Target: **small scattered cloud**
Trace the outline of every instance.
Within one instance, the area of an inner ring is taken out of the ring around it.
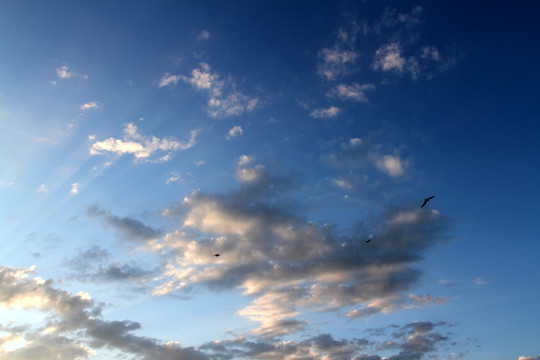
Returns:
[[[79,183],[76,182],[71,185],[71,187],[70,194],[73,195],[77,195],[79,192]]]
[[[48,192],[48,188],[43,184],[41,184],[36,190],[37,193],[46,193]]]
[[[180,142],[174,139],[160,139],[154,136],[145,136],[140,134],[136,125],[130,123],[125,126],[123,139],[109,138],[105,140],[93,143],[89,151],[91,155],[102,155],[106,153],[112,153],[120,156],[126,154],[133,154],[135,161],[142,160],[149,162],[162,162],[169,161],[172,157],[172,153],[179,150],[185,150],[195,146],[196,142],[197,130],[190,131],[190,139],[184,142]],[[165,155],[155,159],[150,158],[156,152],[165,152]]]
[[[88,102],[80,106],[80,109],[84,111],[87,110],[93,109],[97,109],[99,107],[99,103],[94,101],[95,102]]]
[[[331,107],[324,109],[317,109],[313,110],[310,114],[310,117],[317,118],[331,118],[336,117],[340,113],[340,109],[339,108],[335,106],[331,106]]]
[[[197,36],[197,41],[202,41],[210,39],[211,35],[209,31],[207,30],[202,30]]]
[[[73,78],[88,79],[88,75],[78,73],[73,70],[68,66],[65,65],[55,70],[59,79],[69,79]]]
[[[190,76],[165,74],[160,83],[160,87],[175,84],[180,80],[191,85],[198,90],[204,91],[208,97],[207,105],[208,109],[208,116],[215,118],[240,115],[244,113],[253,111],[258,105],[260,101],[259,98],[248,96],[237,90],[237,84],[230,78],[222,79],[220,75],[213,71],[207,63],[201,62],[198,67],[191,71]]]
[[[179,173],[173,172],[165,181],[166,184],[170,184],[181,181],[181,177]]]
[[[404,172],[402,162],[399,157],[392,155],[384,155],[376,161],[376,165],[378,169],[392,177],[397,177],[402,176]]]
[[[487,281],[486,281],[480,277],[478,277],[474,279],[474,283],[476,286],[480,286],[488,284],[487,283]]]
[[[230,129],[226,136],[226,138],[230,140],[231,139],[238,136],[243,135],[243,130],[241,126],[235,126],[231,129]]]
[[[356,83],[354,83],[350,85],[343,84],[339,84],[332,88],[327,94],[328,97],[332,98],[336,97],[343,101],[348,100],[359,102],[368,102],[366,91],[370,91],[376,88],[370,84],[365,84],[361,85]]]

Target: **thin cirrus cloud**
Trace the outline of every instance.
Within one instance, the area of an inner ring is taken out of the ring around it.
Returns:
[[[185,150],[195,146],[196,142],[197,130],[191,130],[189,141],[182,142],[172,139],[160,139],[154,136],[147,136],[139,134],[137,126],[132,123],[128,123],[124,129],[124,135],[123,139],[108,138],[102,141],[97,141],[93,143],[89,151],[91,155],[102,155],[108,153],[119,155],[130,154],[134,155],[134,160],[138,161],[143,160],[149,162],[164,162],[170,160],[174,152],[180,150]],[[165,152],[165,155],[153,160],[152,155],[157,152]]]
[[[199,66],[191,71],[190,76],[178,75],[167,73],[160,79],[159,87],[165,87],[175,85],[181,80],[197,89],[205,92],[208,98],[207,105],[207,113],[209,117],[218,118],[232,116],[238,116],[244,113],[253,111],[259,103],[259,98],[246,95],[236,89],[236,85],[231,79],[222,80],[219,74],[215,73],[207,63],[201,62]]]

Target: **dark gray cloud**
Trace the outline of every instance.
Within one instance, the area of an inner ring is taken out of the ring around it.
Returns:
[[[162,231],[153,228],[136,219],[125,217],[119,217],[110,213],[110,211],[102,209],[97,205],[93,205],[88,208],[86,212],[89,216],[101,219],[105,224],[122,233],[128,241],[143,241],[156,238],[162,235]]]

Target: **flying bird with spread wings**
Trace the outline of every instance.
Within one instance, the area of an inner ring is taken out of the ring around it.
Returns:
[[[424,199],[423,205],[422,203],[421,208],[423,208],[429,201],[435,197],[434,195],[432,196]]]
[[[218,253],[213,255],[216,257],[216,258],[220,256],[220,254]]]

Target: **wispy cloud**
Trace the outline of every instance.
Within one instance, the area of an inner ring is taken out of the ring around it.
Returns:
[[[160,87],[175,84],[180,80],[182,80],[197,89],[205,92],[208,97],[208,115],[215,118],[240,115],[244,113],[253,111],[259,103],[259,98],[248,96],[237,90],[237,86],[233,80],[229,78],[225,80],[220,77],[220,75],[212,71],[211,67],[206,63],[202,62],[199,66],[191,71],[190,76],[165,74],[160,83]]]
[[[331,107],[324,109],[317,109],[313,110],[310,114],[310,117],[317,118],[331,118],[336,117],[340,113],[340,109],[339,108],[335,106],[331,106]]]
[[[170,160],[173,152],[180,150],[185,150],[193,147],[196,143],[197,130],[190,131],[190,139],[184,142],[180,142],[174,139],[160,139],[154,136],[145,136],[140,134],[136,125],[130,123],[125,126],[123,139],[116,139],[112,137],[102,141],[97,141],[93,143],[89,151],[91,155],[101,155],[107,153],[112,153],[118,155],[133,154],[135,160],[144,160],[148,162],[164,162]],[[150,159],[155,152],[165,152],[165,154],[157,159]]]
[[[487,283],[487,281],[486,281],[480,277],[478,277],[474,279],[474,283],[476,286],[480,286],[488,284]]]
[[[210,39],[211,35],[209,31],[207,30],[202,30],[197,36],[197,41],[202,41]]]
[[[349,85],[343,84],[339,84],[332,88],[327,94],[327,96],[332,98],[336,97],[343,101],[348,100],[359,102],[368,102],[366,91],[370,91],[376,88],[370,84],[365,84],[361,85],[356,83]]]
[[[88,79],[88,75],[78,73],[73,70],[68,66],[65,65],[55,70],[59,79],[69,79],[73,78]]]
[[[128,217],[119,217],[112,214],[108,211],[99,207],[98,205],[93,205],[88,208],[86,212],[87,215],[102,220],[104,224],[118,231],[129,241],[143,241],[152,240],[159,237],[161,235],[161,231],[144,224],[139,220]]]

